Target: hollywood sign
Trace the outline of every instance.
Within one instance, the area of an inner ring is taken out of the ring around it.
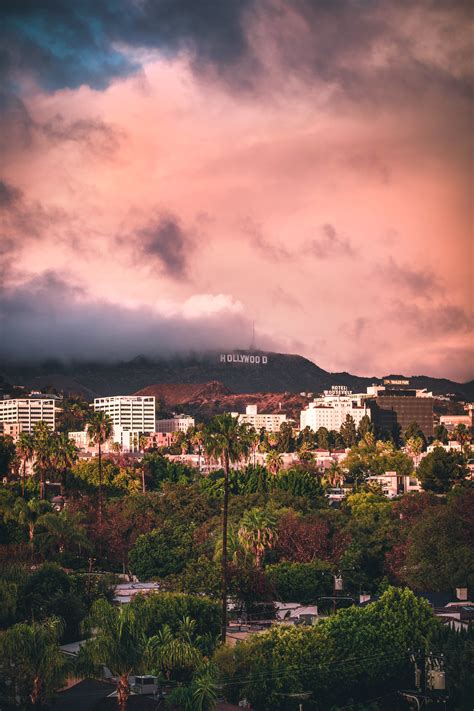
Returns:
[[[220,362],[223,363],[253,364],[268,364],[268,356],[264,355],[238,354],[234,354],[220,354]]]

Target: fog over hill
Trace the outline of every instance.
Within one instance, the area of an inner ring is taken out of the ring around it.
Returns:
[[[296,355],[257,351],[237,351],[220,353],[215,351],[207,353],[154,359],[139,356],[131,360],[112,363],[47,361],[30,365],[0,364],[0,374],[9,383],[39,388],[51,385],[62,391],[83,393],[88,399],[97,396],[120,394],[132,394],[149,386],[159,384],[179,385],[217,382],[233,393],[282,393],[319,392],[335,384],[346,385],[355,392],[362,391],[371,383],[380,383],[382,379],[374,377],[363,377],[344,372],[340,373],[330,373],[304,357]],[[448,380],[419,375],[409,378],[416,387],[427,388],[437,394],[452,393],[463,399],[474,399],[474,381],[462,384]],[[387,374],[387,377],[410,377],[409,374]]]

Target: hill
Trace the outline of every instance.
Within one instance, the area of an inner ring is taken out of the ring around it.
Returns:
[[[363,390],[372,383],[380,383],[381,379],[373,377],[363,377],[347,373],[330,373],[304,357],[289,354],[240,351],[231,353],[216,353],[196,354],[165,359],[152,359],[141,356],[127,362],[108,363],[88,362],[63,363],[56,361],[32,364],[0,364],[0,374],[7,382],[32,388],[41,388],[52,386],[62,391],[80,393],[89,398],[117,394],[132,394],[153,384],[203,387],[203,384],[218,383],[233,394],[254,393],[282,393],[319,392],[335,384],[346,385],[355,392]],[[455,393],[461,399],[474,399],[474,382],[462,384],[445,379],[438,379],[425,376],[415,376],[411,381],[418,387],[425,387],[437,394]],[[183,398],[189,400],[193,393],[183,390]]]

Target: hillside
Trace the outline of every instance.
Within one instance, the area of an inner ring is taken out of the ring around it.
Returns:
[[[127,362],[107,363],[87,362],[63,363],[56,361],[32,364],[0,364],[0,374],[7,382],[32,388],[43,388],[50,385],[61,391],[84,394],[88,398],[117,394],[131,394],[147,387],[154,383],[197,387],[214,382],[236,394],[253,393],[282,393],[319,392],[335,384],[346,385],[354,391],[364,390],[366,386],[382,380],[374,377],[362,377],[348,373],[329,373],[309,360],[297,355],[273,353],[235,351],[230,354],[209,353],[198,355],[178,356],[167,359],[151,359],[139,357]],[[438,379],[425,376],[417,376],[411,379],[416,386],[429,388],[436,394],[454,393],[462,399],[474,399],[474,381],[462,384],[443,379]],[[192,392],[183,390],[183,399],[192,397]]]

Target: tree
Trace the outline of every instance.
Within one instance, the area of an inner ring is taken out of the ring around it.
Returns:
[[[7,477],[9,476],[12,465],[15,459],[15,445],[12,437],[8,436],[0,436],[0,478]]]
[[[317,431],[317,440],[319,449],[328,450],[330,449],[330,442],[329,431],[324,427],[320,427]]]
[[[82,523],[82,517],[74,513],[70,513],[66,508],[59,512],[48,512],[41,516],[37,523],[45,530],[39,536],[42,540],[42,544],[48,552],[63,554],[68,548],[68,552],[75,548],[81,550],[90,548],[90,543]]]
[[[102,523],[102,508],[103,504],[102,499],[102,445],[111,437],[113,430],[113,424],[111,419],[105,412],[97,411],[92,416],[89,424],[87,428],[87,433],[91,442],[98,445],[99,486],[98,505],[98,513],[99,527]]]
[[[275,450],[270,450],[266,456],[265,463],[268,470],[271,475],[276,475],[283,466],[283,459],[279,451]]]
[[[59,474],[61,489],[61,496],[64,496],[65,490],[65,482],[66,472],[74,465],[78,458],[78,450],[75,444],[66,433],[55,434],[52,440],[52,452],[51,454],[52,464]]]
[[[248,455],[251,444],[251,434],[247,425],[238,423],[238,418],[234,418],[229,414],[224,414],[213,418],[206,431],[205,447],[208,454],[214,458],[219,459],[224,470],[224,490],[222,536],[222,639],[225,644],[227,621],[227,538],[230,464],[239,462],[243,457]]]
[[[351,415],[348,414],[344,422],[340,428],[340,433],[344,441],[345,446],[349,448],[356,444],[357,440],[357,432],[355,422]]]
[[[6,520],[13,520],[21,526],[27,527],[32,560],[34,559],[35,535],[37,526],[41,522],[41,518],[49,511],[51,511],[51,507],[49,503],[45,501],[34,499],[27,502],[23,499],[17,499],[13,507],[12,511],[7,513]]]
[[[436,493],[445,493],[449,491],[454,484],[458,483],[464,479],[467,473],[464,457],[457,452],[449,452],[441,447],[437,447],[424,457],[420,463],[418,469],[418,477],[422,483],[423,488],[428,491],[432,491]]]
[[[38,474],[40,479],[40,499],[45,499],[45,483],[47,473],[51,470],[52,464],[53,442],[53,434],[48,426],[44,421],[40,421],[33,427],[33,434],[35,454],[35,470]]]
[[[22,463],[22,496],[25,497],[26,467],[27,462],[32,459],[35,452],[34,440],[31,434],[25,432],[21,432],[16,445],[16,451]]]
[[[357,437],[358,441],[362,440],[369,433],[374,434],[374,426],[369,416],[365,414],[361,419],[357,428]]]
[[[271,513],[262,509],[255,508],[245,512],[240,522],[238,533],[239,540],[244,549],[253,556],[257,568],[261,567],[263,556],[266,550],[272,548],[276,539],[276,517]]]
[[[277,445],[276,450],[281,453],[289,452],[293,452],[295,447],[295,442],[293,434],[293,429],[292,425],[288,422],[281,422],[280,429],[278,435]]]
[[[455,439],[460,443],[462,448],[471,441],[472,437],[470,432],[468,428],[465,424],[459,423],[455,428],[453,432]]]
[[[148,621],[146,608],[134,607],[127,605],[116,607],[102,599],[93,604],[86,623],[89,628],[94,630],[94,637],[90,639],[81,647],[78,657],[78,668],[86,674],[95,674],[105,665],[117,679],[117,700],[120,711],[125,711],[131,691],[128,678],[132,674],[149,673],[153,658],[152,649],[153,638],[147,638],[145,633]]]
[[[324,475],[325,478],[330,487],[336,487],[341,486],[344,482],[344,474],[342,469],[340,465],[337,461],[333,460],[328,468],[325,470]]]
[[[448,431],[444,425],[440,424],[440,425],[436,426],[434,430],[434,440],[439,442],[442,444],[447,444],[449,440],[449,435]]]
[[[426,447],[426,438],[423,431],[420,427],[416,421],[414,421],[407,426],[407,428],[403,434],[403,440],[406,444],[408,440],[415,438],[421,439],[423,445],[423,449],[427,448]]]
[[[316,561],[311,563],[283,562],[265,567],[265,573],[275,592],[277,599],[283,602],[298,602],[302,604],[316,603],[319,596],[330,595],[333,589],[332,565],[325,561]]]
[[[191,555],[192,532],[187,525],[177,525],[171,527],[169,526],[140,535],[129,553],[128,559],[130,568],[141,580],[148,580],[152,578],[162,578],[179,573],[183,570]]]
[[[62,623],[57,619],[50,619],[42,623],[34,622],[30,624],[23,623],[17,624],[7,630],[0,638],[0,665],[4,677],[10,681],[12,691],[15,697],[19,697],[22,707],[27,706],[27,699],[35,709],[43,707],[47,700],[64,681],[67,675],[69,668],[68,660],[60,648],[59,643],[63,628]]]

